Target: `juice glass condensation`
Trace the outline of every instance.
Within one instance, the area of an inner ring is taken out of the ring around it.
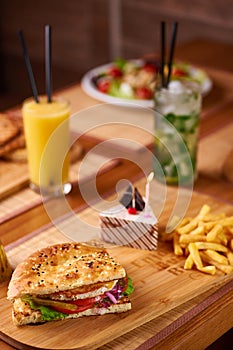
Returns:
[[[193,183],[197,176],[197,150],[199,135],[199,123],[202,100],[198,85],[188,82],[172,81],[167,88],[161,88],[155,92],[155,129],[154,152],[157,162],[155,165],[155,173],[158,180],[162,180],[171,185],[189,185]]]
[[[26,142],[29,171],[30,181],[30,187],[37,192],[47,195],[55,195],[70,192],[71,188],[69,181],[69,152],[70,138],[69,125],[70,107],[69,102],[62,98],[56,97],[49,103],[46,96],[40,96],[38,104],[33,98],[24,101],[22,109],[24,129]]]

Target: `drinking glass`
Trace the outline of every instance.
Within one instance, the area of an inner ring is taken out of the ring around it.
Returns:
[[[172,81],[167,88],[159,88],[155,93],[155,129],[154,152],[157,161],[154,166],[155,174],[158,180],[165,180],[166,184],[180,185],[188,185],[193,183],[197,177],[197,150],[199,134],[199,123],[201,108],[201,104],[202,100],[198,85],[188,82]]]
[[[69,126],[70,106],[68,101],[59,97],[54,98],[49,103],[46,96],[40,96],[38,104],[33,98],[25,100],[22,107],[23,119],[28,159],[30,182],[30,188],[45,195],[56,195],[69,193],[71,189],[71,185],[69,181],[69,153],[70,137]]]

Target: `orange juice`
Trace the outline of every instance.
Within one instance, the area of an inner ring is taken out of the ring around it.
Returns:
[[[69,157],[68,153],[70,140],[69,135],[69,124],[70,108],[68,102],[58,98],[49,103],[46,97],[39,97],[39,103],[32,99],[24,101],[22,110],[27,150],[30,179],[32,188],[38,191],[52,193],[60,192],[62,188],[65,193],[71,188],[69,184]]]

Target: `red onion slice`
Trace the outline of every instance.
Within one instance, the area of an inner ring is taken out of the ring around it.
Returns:
[[[111,301],[115,304],[117,303],[117,301],[113,294],[112,294],[109,292],[104,293],[108,296]]]

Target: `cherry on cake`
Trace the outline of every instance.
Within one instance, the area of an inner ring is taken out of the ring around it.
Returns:
[[[156,250],[158,242],[158,221],[154,214],[152,209],[147,200],[144,200],[137,188],[130,185],[125,192],[120,200],[120,204],[101,212],[99,216],[100,218],[100,239],[106,242],[117,245],[128,246],[139,249]]]

